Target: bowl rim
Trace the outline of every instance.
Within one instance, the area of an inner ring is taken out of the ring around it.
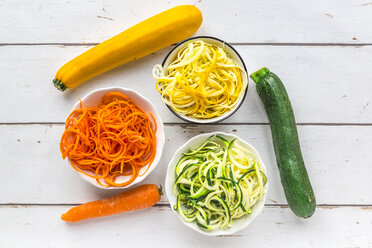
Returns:
[[[126,186],[120,187],[104,187],[100,185],[95,181],[89,180],[91,178],[76,170],[75,170],[82,179],[87,182],[98,188],[111,190],[128,188],[140,183],[155,169],[159,163],[161,159],[165,144],[165,138],[164,125],[162,120],[155,107],[146,97],[134,90],[126,88],[114,86],[112,87],[107,87],[96,89],[90,92],[80,99],[82,103],[94,94],[98,92],[105,91],[119,91],[123,93],[130,92],[135,95],[139,97],[145,104],[149,106],[153,109],[152,113],[157,121],[156,144],[160,143],[160,147],[156,151],[155,158],[158,157],[156,162],[154,158],[154,162],[148,170],[142,177],[138,176],[133,182]],[[70,115],[72,111],[73,111],[80,106],[80,100],[73,105],[73,106],[68,116]],[[71,168],[70,160],[67,156],[67,163]]]
[[[269,187],[269,178],[266,167],[260,155],[253,145],[238,136],[237,135],[219,131],[215,131],[213,132],[205,133],[197,135],[191,138],[185,143],[178,148],[174,153],[168,164],[166,175],[164,188],[172,211],[177,217],[181,222],[189,228],[202,234],[207,236],[211,236],[228,235],[238,232],[244,229],[249,226],[262,211],[264,207],[267,198]],[[264,194],[253,207],[256,207],[254,211],[251,215],[243,217],[247,219],[244,222],[240,227],[233,230],[232,228],[228,229],[221,229],[210,232],[204,231],[197,227],[197,226],[194,222],[190,223],[185,222],[181,217],[177,211],[173,208],[174,202],[170,202],[173,200],[170,196],[176,196],[173,192],[173,186],[174,182],[170,182],[170,173],[174,173],[174,168],[177,163],[176,158],[184,151],[185,151],[189,144],[199,139],[204,139],[213,135],[219,135],[223,137],[234,138],[238,139],[241,142],[251,148],[257,157],[258,161],[261,163],[262,169],[266,176],[268,180],[265,186],[265,192]]]
[[[172,53],[181,46],[187,42],[191,40],[200,39],[210,39],[215,40],[224,44],[227,46],[236,54],[243,66],[243,68],[246,74],[247,81],[247,85],[243,95],[239,103],[231,110],[222,115],[220,119],[216,120],[219,117],[208,119],[197,119],[190,117],[188,117],[188,118],[183,115],[179,114],[172,109],[171,107],[166,104],[165,104],[168,109],[175,115],[182,120],[191,123],[204,125],[217,123],[225,120],[231,116],[240,108],[244,101],[246,97],[248,91],[249,81],[248,72],[245,64],[243,59],[237,50],[231,45],[223,40],[220,39],[215,37],[209,36],[195,36],[197,37],[192,37],[185,40],[175,45],[168,53],[165,57],[161,65],[164,69],[164,66]]]

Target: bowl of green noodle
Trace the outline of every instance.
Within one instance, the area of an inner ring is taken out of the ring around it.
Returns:
[[[167,196],[172,209],[179,219],[188,227],[200,233],[211,236],[226,235],[234,233],[247,227],[259,214],[263,209],[268,189],[267,171],[257,150],[250,144],[235,135],[219,132],[213,132],[199,135],[192,138],[177,150],[168,165],[165,186]]]

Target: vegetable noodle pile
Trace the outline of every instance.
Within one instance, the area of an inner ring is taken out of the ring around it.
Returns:
[[[144,175],[150,167],[154,159],[156,151],[156,142],[155,138],[156,124],[154,117],[151,115],[154,125],[153,129],[149,117],[140,109],[124,94],[117,92],[109,92],[103,97],[101,106],[97,107],[83,107],[81,103],[79,108],[73,111],[66,120],[65,129],[60,142],[60,148],[63,158],[68,157],[73,168],[78,171],[90,177],[95,178],[98,184],[107,187],[122,187],[128,185],[136,179],[141,168],[148,165]],[[122,182],[118,182],[119,176],[130,176],[129,180]]]
[[[257,203],[266,192],[266,186],[267,179],[262,167],[257,158],[255,153],[249,148],[242,145],[235,139],[231,141],[227,141],[222,137],[217,135],[210,138],[201,146],[186,153],[178,162],[175,169],[176,176],[176,180],[174,184],[174,191],[177,196],[177,202],[174,207],[185,222],[196,222],[197,226],[203,230],[210,231],[227,228],[233,226],[233,220],[251,214],[253,206]]]
[[[163,101],[177,113],[198,119],[208,119],[217,117],[222,115],[234,108],[241,98],[248,84],[242,80],[242,73],[245,74],[245,71],[235,63],[233,59],[225,52],[223,48],[204,42],[200,39],[189,43],[177,53],[173,62],[167,68],[163,68],[159,65],[154,66],[153,75],[157,80],[156,88],[161,93]]]

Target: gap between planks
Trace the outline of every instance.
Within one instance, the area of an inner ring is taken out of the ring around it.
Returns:
[[[0,203],[0,208],[17,208],[38,207],[56,207],[65,206],[72,207],[77,206],[83,204],[81,203],[72,204],[70,203],[50,203],[52,204],[46,203]],[[371,209],[372,211],[372,204],[319,204],[318,203],[317,208],[329,209],[336,208],[354,208]],[[289,208],[288,204],[265,204],[265,207],[269,207],[273,208],[277,207],[282,208]],[[161,208],[170,208],[170,205],[167,203],[160,203],[155,205],[152,207]]]
[[[280,42],[275,43],[255,42],[240,42],[242,43],[229,42],[229,44],[236,46],[349,46],[354,47],[367,46],[371,46],[372,44],[372,43],[302,43]],[[0,43],[0,46],[94,46],[100,44],[98,43]],[[170,46],[174,46],[177,44],[174,44]]]
[[[234,123],[225,122],[227,123],[202,124],[198,124],[182,122],[167,122],[162,124],[169,126],[180,126],[183,128],[191,127],[204,126],[221,126],[234,125],[239,126],[244,125],[251,126],[262,125],[267,126],[270,124],[266,122],[260,122],[244,123],[238,122]],[[372,123],[296,123],[297,126],[372,126]],[[0,121],[0,126],[13,125],[65,125],[65,123],[63,122],[5,122],[1,123]]]

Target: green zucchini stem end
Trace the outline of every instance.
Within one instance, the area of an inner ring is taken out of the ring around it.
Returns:
[[[55,78],[54,80],[53,78],[53,83],[56,88],[61,91],[67,90],[65,89],[67,88],[64,84],[64,83]]]
[[[251,74],[250,77],[255,83],[258,83],[260,79],[264,77],[266,74],[270,72],[268,68],[264,67],[259,70]]]

